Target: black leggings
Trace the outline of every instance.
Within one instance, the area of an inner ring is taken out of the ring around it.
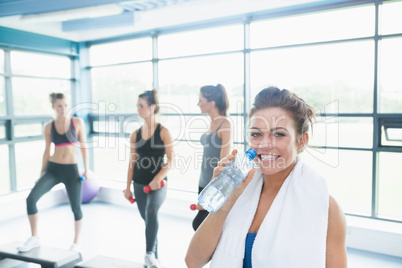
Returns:
[[[82,219],[83,215],[81,210],[82,190],[82,184],[80,180],[80,177],[77,164],[60,164],[49,161],[45,171],[36,183],[28,196],[26,200],[27,204],[27,211],[28,215],[36,214],[38,210],[36,205],[38,201],[43,195],[49,191],[56,185],[60,183],[64,183],[70,202],[71,208],[73,212],[75,221]]]
[[[206,210],[199,210],[197,214],[192,223],[192,225],[195,232],[208,215],[210,213]],[[199,187],[198,195],[204,188],[205,187],[203,187]]]
[[[134,193],[137,204],[140,214],[143,219],[145,223],[146,250],[146,252],[154,252],[156,258],[158,258],[157,241],[157,235],[159,226],[158,217],[158,212],[161,206],[165,200],[167,195],[167,186],[165,186],[156,191],[152,191],[148,194],[144,193],[143,189],[146,185],[134,183]]]

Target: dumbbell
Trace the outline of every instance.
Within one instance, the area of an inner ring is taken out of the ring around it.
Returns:
[[[148,194],[149,193],[151,192],[151,189],[149,185],[148,185],[144,187],[143,190],[144,192]],[[164,187],[165,185],[165,180],[162,180],[161,183],[161,187]]]
[[[131,201],[129,202],[133,204],[136,200],[134,198],[130,197],[129,201]],[[123,190],[123,192],[124,194],[126,190]]]

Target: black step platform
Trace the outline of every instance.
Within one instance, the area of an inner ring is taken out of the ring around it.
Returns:
[[[143,264],[132,262],[131,261],[118,259],[105,256],[98,255],[92,259],[83,262],[76,265],[75,268],[144,268]]]
[[[79,262],[82,261],[82,257],[80,253],[75,252],[63,249],[59,249],[50,247],[42,246],[35,248],[28,252],[22,253],[17,251],[17,247],[23,243],[19,242],[13,242],[8,244],[0,246],[0,261],[6,262],[10,262],[9,259],[38,264],[43,268],[70,268]],[[19,267],[18,265],[13,267]]]

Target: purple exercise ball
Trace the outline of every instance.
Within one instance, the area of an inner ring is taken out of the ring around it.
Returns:
[[[100,189],[100,186],[93,171],[89,170],[87,173],[88,178],[81,182],[82,184],[82,202],[83,204],[88,203],[97,195]],[[79,172],[81,177],[85,171],[81,170]],[[64,189],[64,193],[67,194],[66,189]]]

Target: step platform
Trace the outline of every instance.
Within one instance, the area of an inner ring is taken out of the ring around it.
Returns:
[[[18,265],[15,261],[19,261],[27,263],[34,263],[38,264],[43,268],[69,268],[74,267],[74,265],[82,261],[82,257],[80,253],[75,252],[64,249],[52,248],[53,247],[42,246],[35,248],[28,252],[22,253],[17,250],[17,247],[23,243],[17,241],[4,245],[0,246],[0,265],[2,261],[5,267],[15,268],[24,267],[29,267],[22,264],[22,263]],[[11,266],[13,261],[17,264],[15,266]],[[2,264],[0,267],[4,267]]]
[[[99,255],[87,261],[85,261],[74,266],[76,268],[144,268],[143,264],[130,261]]]

